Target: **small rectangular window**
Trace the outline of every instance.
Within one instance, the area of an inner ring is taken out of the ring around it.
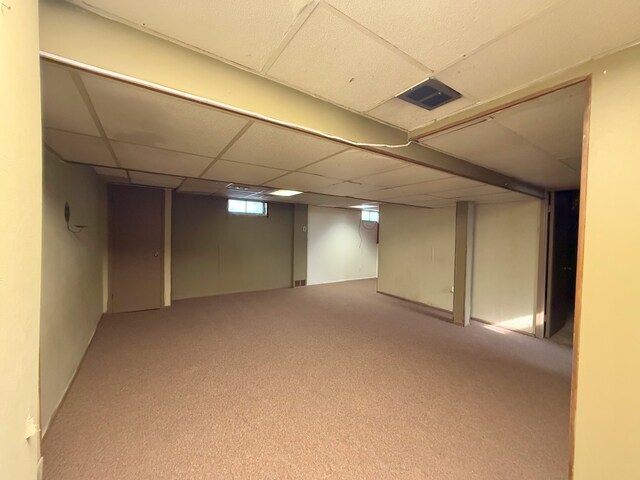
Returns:
[[[267,203],[263,202],[246,200],[230,199],[228,201],[228,212],[234,214],[244,215],[261,216],[267,216]]]
[[[362,221],[377,222],[379,222],[379,212],[375,211],[367,210],[362,210],[362,215],[361,217]]]

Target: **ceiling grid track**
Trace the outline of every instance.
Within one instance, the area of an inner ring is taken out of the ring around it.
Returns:
[[[71,70],[69,72],[73,81],[77,88],[100,134],[102,139],[106,146],[112,158],[117,166],[122,168],[122,164],[117,157],[99,117],[90,97],[85,85],[77,71]]]
[[[319,4],[318,0],[314,0],[308,4],[302,9],[293,23],[289,28],[279,45],[272,53],[260,70],[263,75],[266,75],[268,71],[278,59],[282,53],[315,10]]]

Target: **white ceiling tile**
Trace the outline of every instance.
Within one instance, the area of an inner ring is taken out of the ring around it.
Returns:
[[[491,194],[504,193],[506,190],[502,188],[490,185],[481,185],[472,187],[443,191],[433,194],[436,196],[441,198],[460,199]]]
[[[456,64],[437,74],[436,78],[453,87],[467,92],[480,100],[486,100],[507,94],[537,80],[638,40],[640,36],[640,2],[623,0],[601,1],[568,0],[538,17],[465,58]]]
[[[579,173],[563,164],[551,158],[547,153],[531,144],[528,140],[503,126],[495,120],[490,119],[485,121],[444,133],[438,136],[425,138],[421,143],[454,156],[519,179],[531,183],[549,188],[572,187],[579,185]],[[573,128],[567,125],[567,129]]]
[[[454,207],[456,203],[454,200],[443,199],[437,200],[417,203],[413,205],[431,208],[441,208]]]
[[[273,0],[262,2],[243,0],[224,2],[212,2],[208,0],[190,0],[187,4],[170,0],[94,0],[84,3],[77,0],[78,3],[90,4],[93,11],[134,25],[153,34],[160,35],[258,71],[265,64],[272,51],[276,49],[299,13],[309,0]]]
[[[493,115],[496,121],[505,127],[521,136],[551,155],[554,159],[561,159],[571,157],[580,157],[581,152],[583,129],[583,118],[586,99],[586,84],[582,83],[575,86],[563,89],[502,111]]]
[[[451,177],[451,174],[421,166],[413,165],[405,167],[388,172],[358,178],[356,182],[383,187],[393,187],[412,184],[449,177]]]
[[[363,150],[355,149],[350,149],[304,168],[300,171],[311,173],[347,180],[397,169],[407,165],[405,162]]]
[[[294,87],[326,99],[334,103],[359,111],[367,111],[428,77],[430,70],[412,61],[380,39],[321,2],[268,71],[268,75]]]
[[[279,202],[288,203],[301,203],[311,205],[317,205],[337,207],[348,207],[354,205],[358,205],[362,203],[361,200],[345,197],[325,195],[313,193],[304,193],[291,197],[282,197],[278,199]]]
[[[221,112],[216,109],[116,81],[89,74],[83,74],[82,78],[108,138],[115,140],[205,156],[216,157],[240,130],[247,124],[249,120],[230,114]]]
[[[139,172],[130,172],[131,182],[135,184],[142,185],[170,188],[177,188],[184,179],[180,177]]]
[[[206,194],[210,194],[215,193],[221,190],[225,189],[229,182],[221,182],[198,179],[189,178],[182,184],[178,190],[178,192],[185,193]]]
[[[105,143],[102,138],[91,136],[71,133],[48,129],[45,129],[44,136],[44,142],[60,155],[65,160],[72,162],[114,167],[118,166],[113,159]]]
[[[402,195],[391,188],[387,188],[379,190],[370,192],[364,192],[358,195],[358,198],[375,201],[382,201],[387,200],[391,197],[398,196]]]
[[[310,174],[299,172],[294,172],[280,178],[267,182],[268,185],[276,188],[287,189],[302,191],[310,191],[314,192],[318,189],[342,182],[341,180]]]
[[[549,160],[543,163],[537,164],[526,164],[519,168],[517,177],[535,185],[541,185],[550,189],[566,189],[579,188],[580,182],[580,173],[559,161]]]
[[[565,158],[560,160],[560,162],[571,168],[575,171],[580,173],[581,169],[582,157],[575,157],[573,158]]]
[[[395,126],[408,130],[412,130],[426,125],[438,119],[444,118],[460,110],[468,107],[476,103],[475,99],[465,96],[460,98],[431,111],[424,109],[405,101],[395,98],[391,99],[368,112],[367,115]]]
[[[314,189],[314,191],[319,193],[331,195],[344,196],[356,196],[361,193],[371,191],[379,187],[377,187],[370,185],[356,183],[350,182],[344,182],[325,187],[319,188]]]
[[[111,144],[119,161],[124,168],[149,172],[170,174],[174,175],[195,177],[199,176],[212,161],[211,158],[149,147],[112,141]]]
[[[294,170],[302,167],[345,149],[344,145],[290,130],[255,122],[231,147],[222,157],[228,160],[288,170]]]
[[[488,118],[446,131],[440,134],[421,139],[420,143],[438,150],[473,162],[478,155],[499,151],[508,152],[521,148],[523,143],[522,139],[492,119]]]
[[[400,5],[396,2],[384,2],[348,0],[327,0],[334,6],[360,23],[432,69],[438,70],[444,67],[511,29],[559,1],[557,0],[515,0],[506,4],[501,0],[466,1],[453,3],[448,0],[404,0]]]
[[[421,205],[426,202],[435,202],[441,200],[439,198],[424,194],[416,195],[394,197],[389,199],[390,202],[397,203],[416,205],[422,206]]]
[[[267,167],[234,162],[223,160],[218,160],[205,173],[202,178],[230,182],[257,185],[261,184],[267,181],[287,173],[286,171]]]
[[[99,136],[100,134],[86,105],[72,79],[70,69],[41,60],[43,125],[47,127],[95,136]]]
[[[116,168],[102,167],[94,167],[94,171],[101,176],[123,179],[128,179],[128,176],[126,170]]]

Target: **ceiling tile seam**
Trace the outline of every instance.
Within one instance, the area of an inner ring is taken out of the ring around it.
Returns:
[[[563,159],[558,159],[558,163],[559,162],[566,166],[575,172],[579,174],[580,170],[576,169],[572,166],[566,162],[567,158]],[[583,161],[579,162],[582,163],[582,162]]]
[[[146,34],[154,36],[171,43],[209,57],[226,64],[253,74],[260,73],[256,70],[218,55],[214,53],[162,33],[158,31],[110,13],[106,11],[93,6],[84,1],[80,7],[90,12],[99,16],[137,30]]]
[[[114,142],[120,144],[130,145],[149,148],[162,151],[181,154],[193,156],[210,159],[216,159],[215,156],[202,155],[191,152],[152,145],[141,143],[133,142],[126,140],[119,140],[107,137],[110,142]],[[84,133],[63,129],[52,127],[44,127],[48,130],[93,138],[101,138],[103,137]]]
[[[463,178],[465,177],[460,177],[456,175],[452,175],[440,178],[432,180],[420,181],[413,183],[403,184],[390,187],[384,186],[379,186],[384,189],[389,188],[397,188],[416,185],[426,183],[443,180],[455,177],[459,178]],[[390,172],[383,172],[379,174],[370,175],[366,175],[361,177],[354,178],[352,181],[356,183],[365,183],[358,181],[367,177],[377,175],[379,175]],[[424,168],[435,170],[435,168],[424,166]],[[417,164],[413,164],[419,167],[422,165]],[[413,165],[408,165],[411,166]],[[448,172],[443,172],[446,173]]]
[[[563,72],[568,72],[575,69],[581,65],[585,65],[593,60],[587,59],[557,70],[553,72],[534,79],[504,92],[488,98],[456,112],[456,115],[461,114],[472,108],[481,108],[486,105],[491,104],[511,95],[515,95],[530,88],[562,76]],[[485,113],[481,112],[470,117],[477,120],[480,117],[490,116],[513,106],[533,100],[526,95],[523,99],[513,105],[505,107],[504,105],[493,108],[489,108]],[[557,84],[554,90],[541,94],[543,95],[572,86],[585,81],[587,77],[584,75],[578,75],[568,80]],[[415,142],[423,138],[430,138],[435,135],[429,135],[429,132],[423,132],[418,135],[415,133],[421,126],[409,132],[409,138]],[[434,123],[442,123],[439,119],[425,125],[425,127]],[[435,132],[438,134],[448,129],[445,127],[441,127],[445,130]],[[458,126],[458,121],[452,125]],[[543,88],[542,90],[549,90]]]
[[[292,173],[297,172],[304,173],[308,173],[306,172],[302,172],[300,171],[304,169],[314,165],[318,163],[333,157],[345,152],[351,149],[353,147],[348,147],[338,151],[321,158],[317,160],[315,160],[308,164],[297,168],[297,169],[289,171]]]
[[[458,58],[438,69],[436,75],[450,68],[454,67],[459,63],[470,58],[486,48],[504,39],[510,35],[536,21],[557,9],[559,9],[564,3],[568,3],[570,0],[561,0],[548,6],[542,10],[526,18],[521,22],[505,30],[496,36],[465,53],[462,57]]]
[[[267,181],[261,183],[260,186],[266,186],[270,182],[277,180],[291,174],[296,173],[301,173],[305,175],[309,175],[322,178],[333,181],[338,180],[337,182],[329,185],[325,185],[322,187],[316,187],[319,188],[325,188],[339,184],[343,182],[343,180],[337,179],[333,177],[329,177],[322,175],[304,172],[288,171],[287,173],[278,176]],[[312,192],[315,193],[320,193],[318,192]]]
[[[269,56],[260,70],[261,74],[265,75],[268,71],[278,59],[302,27],[318,6],[319,2],[317,0],[313,0],[302,8],[293,22],[288,28],[280,43]]]
[[[219,152],[217,156],[213,157],[213,159],[205,168],[200,174],[197,178],[202,178],[208,171],[217,161],[221,160],[223,155],[238,141],[255,122],[254,120],[249,120],[234,136],[223,149]]]
[[[509,127],[505,125],[498,119],[496,114],[496,117],[492,117],[493,120],[497,122],[500,126],[504,128],[513,134],[521,140],[526,143],[530,146],[544,155],[550,160],[556,162],[560,162],[557,158],[530,140],[519,133],[513,130]]]
[[[422,63],[390,42],[347,15],[332,5],[322,0],[318,4],[329,12],[334,14],[351,25],[364,34],[391,52],[400,57],[404,60],[410,63],[415,67],[423,71],[428,75],[435,73],[433,69]]]
[[[43,141],[43,144],[45,148],[45,150],[47,150],[55,156],[60,160],[66,163],[77,163],[75,162],[71,162],[67,160],[51,146],[45,141]],[[96,165],[94,166],[104,167],[104,165]],[[109,167],[112,168],[114,167]]]
[[[71,77],[93,120],[97,129],[99,132],[104,143],[116,165],[122,167],[122,165],[117,156],[112,146],[92,101],[84,83],[79,73],[73,70],[68,70]]]

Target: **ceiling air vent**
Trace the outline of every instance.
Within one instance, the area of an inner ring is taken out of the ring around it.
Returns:
[[[432,78],[418,85],[399,95],[398,98],[428,110],[433,110],[443,105],[461,97],[461,94],[448,86],[437,80]]]

